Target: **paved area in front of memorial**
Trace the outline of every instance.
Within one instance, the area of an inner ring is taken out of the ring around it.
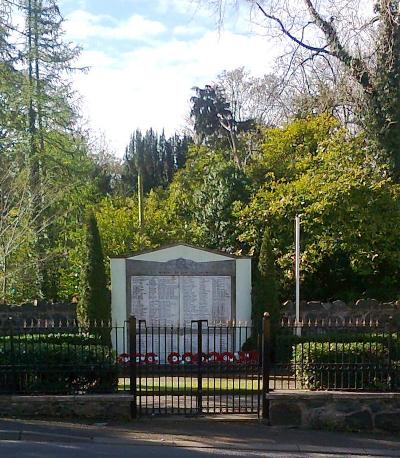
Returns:
[[[52,421],[0,420],[0,456],[24,458],[32,457],[87,458],[103,456],[112,457],[144,456],[148,458],[157,457],[205,457],[209,456],[290,457],[323,457],[400,456],[400,436],[373,434],[341,433],[271,427],[250,418],[239,419],[235,416],[197,419],[168,417],[160,419],[156,418],[121,424],[104,423],[90,424],[67,423]]]

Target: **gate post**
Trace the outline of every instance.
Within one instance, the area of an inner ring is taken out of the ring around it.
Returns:
[[[129,319],[129,345],[130,365],[130,369],[129,373],[130,377],[130,393],[133,398],[131,401],[131,418],[137,418],[137,404],[136,400],[137,386],[137,376],[136,353],[136,317],[132,315]]]
[[[270,314],[266,311],[263,316],[263,324],[262,347],[262,418],[267,419],[269,418],[269,401],[266,396],[269,392],[270,363],[270,353],[271,335]]]
[[[198,414],[202,414],[202,352],[202,320],[198,320],[197,324],[198,338],[198,343],[197,347],[198,351],[198,377],[197,404],[197,408]]]

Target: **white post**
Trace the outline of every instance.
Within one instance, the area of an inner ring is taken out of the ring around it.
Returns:
[[[296,299],[296,334],[299,335],[301,334],[300,324],[300,216],[296,214],[295,221],[295,274],[296,290],[295,295]]]

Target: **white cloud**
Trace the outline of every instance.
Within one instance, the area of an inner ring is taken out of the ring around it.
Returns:
[[[75,10],[66,17],[65,29],[67,34],[71,39],[82,40],[92,37],[103,39],[136,40],[143,41],[150,37],[156,36],[162,33],[166,30],[165,26],[160,22],[146,19],[142,16],[136,14],[123,21],[118,21],[111,17],[106,15],[95,15],[83,10]]]
[[[108,138],[120,157],[123,153],[132,131],[137,128],[145,129],[152,127],[158,130],[165,128],[168,134],[184,126],[184,119],[188,112],[188,101],[191,95],[191,87],[197,85],[201,86],[214,80],[220,72],[244,65],[256,75],[262,75],[268,71],[275,56],[270,44],[262,37],[250,37],[226,32],[220,36],[215,32],[207,32],[202,37],[188,41],[175,39],[153,47],[145,46],[119,56],[117,61],[102,52],[83,53],[81,61],[82,65],[93,64],[90,74],[75,76],[77,89],[84,95],[85,103],[84,110],[88,115],[93,127],[104,130]]]
[[[154,6],[160,13],[165,14],[172,10],[177,13],[183,15],[190,17],[209,16],[210,14],[210,9],[200,0],[151,0],[154,2]]]
[[[174,27],[173,32],[174,36],[186,36],[188,37],[198,35],[205,32],[207,30],[203,27],[197,26],[187,24],[189,25],[181,25]]]

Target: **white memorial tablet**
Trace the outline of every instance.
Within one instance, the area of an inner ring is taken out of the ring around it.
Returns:
[[[232,313],[231,276],[169,276],[131,276],[131,311],[138,320],[146,320],[147,324],[165,324],[178,325],[201,319],[224,322],[231,320]]]

